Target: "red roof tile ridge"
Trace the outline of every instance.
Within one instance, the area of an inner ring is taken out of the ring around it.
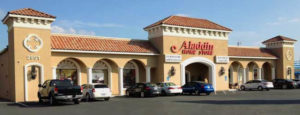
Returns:
[[[62,36],[71,37],[75,37],[87,39],[102,39],[117,40],[132,41],[149,41],[147,40],[137,39],[125,38],[111,37],[99,36],[89,35],[73,34],[57,33],[51,33],[51,36]]]
[[[251,48],[256,49],[265,48],[265,47],[251,46],[238,46],[234,45],[230,45],[227,47],[238,48]]]
[[[56,16],[51,15],[47,13],[40,11],[30,8],[21,8],[23,9],[18,9],[9,11],[8,13],[11,14],[19,14],[16,12],[24,10],[29,10],[40,13],[44,15],[49,16],[49,18],[56,18]],[[40,17],[39,15],[38,17]]]

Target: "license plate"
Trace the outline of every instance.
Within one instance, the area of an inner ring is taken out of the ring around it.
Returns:
[[[105,95],[105,93],[101,93],[101,95]]]
[[[157,90],[159,88],[155,87],[154,90]]]

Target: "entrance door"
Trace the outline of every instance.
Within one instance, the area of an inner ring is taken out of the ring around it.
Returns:
[[[209,70],[208,66],[205,65],[200,63],[191,63],[193,64],[188,64],[190,65],[186,66],[186,71],[189,71],[185,73],[189,75],[186,76],[186,81],[202,81],[208,83],[209,83]]]

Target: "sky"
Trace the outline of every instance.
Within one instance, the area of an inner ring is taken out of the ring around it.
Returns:
[[[300,52],[296,49],[300,48],[300,0],[216,0],[134,0],[88,0],[90,1],[77,0],[0,0],[0,18],[2,19],[8,11],[24,8],[31,8],[48,13],[57,17],[55,22],[52,25],[52,33],[58,33],[79,34],[112,37],[116,37],[138,39],[147,39],[147,32],[143,30],[143,28],[155,22],[171,15],[179,15],[207,19],[229,28],[233,30],[229,37],[229,45],[235,45],[240,42],[245,46],[264,46],[261,42],[270,38],[280,35],[292,38],[299,41],[295,45],[295,59],[300,59]],[[7,27],[0,23],[0,49],[7,47]]]

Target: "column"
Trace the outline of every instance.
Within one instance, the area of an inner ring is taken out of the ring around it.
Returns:
[[[120,95],[124,95],[123,90],[123,68],[119,68],[119,93]]]
[[[52,79],[56,79],[57,77],[56,71],[57,67],[52,67]]]
[[[148,66],[146,68],[146,82],[151,82],[151,68],[152,67]]]
[[[272,75],[272,80],[275,79],[275,68],[273,66],[271,71]]]
[[[247,78],[246,74],[247,68],[243,68],[243,83],[246,83],[247,81],[246,76]]]
[[[88,79],[88,83],[91,84],[92,82],[92,68],[87,68]]]
[[[262,68],[257,68],[258,74],[258,79],[261,80],[262,78],[261,74],[262,72],[261,73]]]

